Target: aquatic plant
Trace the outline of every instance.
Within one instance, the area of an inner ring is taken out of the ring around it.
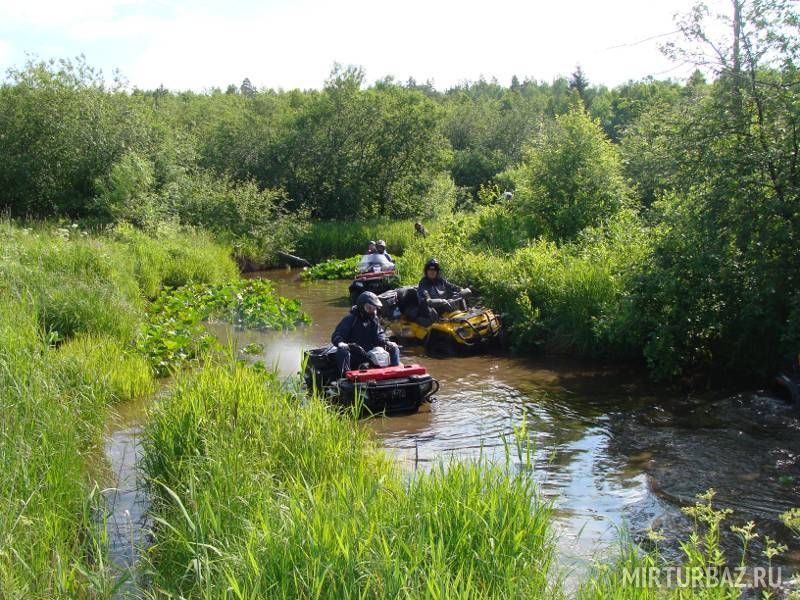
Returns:
[[[310,322],[310,317],[300,309],[299,302],[276,295],[272,282],[262,279],[251,279],[222,284],[189,285],[163,292],[149,309],[147,321],[136,342],[138,350],[149,358],[158,373],[164,375],[178,367],[186,361],[199,357],[207,350],[218,347],[216,339],[208,333],[202,322],[212,318],[223,319],[246,328],[279,329],[290,329]]]
[[[353,277],[357,272],[359,263],[361,259],[362,255],[357,255],[350,258],[344,259],[331,259],[320,263],[304,270],[301,274],[301,279],[306,280],[326,280],[349,279]]]
[[[678,564],[671,564],[661,553],[658,544],[666,538],[660,531],[649,531],[647,537],[648,550],[644,550],[626,537],[620,538],[620,550],[616,557],[610,560],[604,556],[595,563],[589,577],[580,585],[577,594],[579,600],[607,599],[618,600],[658,600],[662,599],[737,600],[742,597],[746,586],[756,582],[745,578],[748,569],[754,566],[748,551],[751,541],[758,537],[753,522],[730,526],[730,530],[737,535],[741,543],[741,554],[738,563],[727,557],[720,544],[722,528],[734,511],[716,507],[713,503],[715,492],[711,489],[698,495],[694,504],[683,508],[683,512],[693,519],[693,530],[686,539],[680,542],[683,558]],[[772,558],[787,549],[767,537],[763,555],[770,567]],[[773,598],[777,590],[760,585],[758,598]],[[769,584],[769,578],[763,577],[759,584]]]

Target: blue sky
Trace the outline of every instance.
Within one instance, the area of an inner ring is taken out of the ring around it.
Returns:
[[[0,0],[0,72],[23,64],[27,52],[41,58],[64,58],[85,54],[89,63],[109,75],[116,66],[133,86],[148,88],[163,84],[169,88],[202,90],[240,82],[247,76],[259,87],[320,88],[335,63],[363,65],[370,81],[390,74],[403,81],[411,75],[421,82],[430,78],[439,89],[482,76],[508,83],[513,74],[547,81],[572,72],[579,63],[591,82],[613,85],[651,75],[659,78],[687,76],[691,69],[672,64],[657,49],[669,36],[643,41],[675,30],[673,14],[687,11],[694,0],[609,0],[605,2],[486,0],[410,0],[386,2],[381,0],[301,1],[179,0]]]

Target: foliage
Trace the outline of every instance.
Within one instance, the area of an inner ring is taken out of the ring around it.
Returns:
[[[357,255],[347,259],[333,259],[325,261],[305,270],[301,274],[301,278],[305,280],[327,280],[348,279],[353,277],[357,272],[359,263],[363,255]]]
[[[644,329],[650,331],[645,352],[655,374],[666,378],[700,369],[762,377],[796,354],[800,339],[797,284],[800,256],[796,251],[800,209],[796,148],[798,144],[797,61],[799,52],[796,37],[785,35],[797,16],[781,2],[745,2],[734,16],[740,37],[716,42],[710,38],[703,9],[694,12],[682,26],[692,42],[682,50],[696,57],[701,50],[709,51],[720,73],[716,84],[687,97],[676,109],[663,115],[647,114],[648,121],[638,131],[643,136],[630,142],[634,151],[643,150],[642,165],[658,164],[660,175],[652,187],[660,198],[651,217],[660,223],[653,260],[634,292]]]
[[[286,208],[287,199],[281,190],[259,189],[255,182],[249,181],[238,183],[225,176],[215,176],[206,172],[199,172],[191,176],[182,176],[165,189],[164,194],[167,214],[176,218],[183,224],[201,227],[216,234],[232,246],[237,257],[248,258],[267,265],[275,260],[277,250],[291,251],[297,238],[307,229],[304,223],[306,213],[295,210],[291,215]]]
[[[751,542],[759,536],[752,521],[743,525],[729,525],[729,529],[738,536],[741,544],[741,554],[738,564],[726,557],[720,543],[723,526],[733,512],[729,509],[720,509],[713,505],[714,489],[697,496],[695,504],[684,508],[683,512],[694,520],[692,532],[681,544],[683,556],[679,565],[671,565],[659,550],[658,542],[664,539],[659,531],[648,531],[648,543],[650,550],[644,552],[630,541],[623,540],[619,554],[613,562],[605,559],[597,562],[589,579],[580,585],[577,596],[580,600],[602,599],[625,600],[681,600],[685,599],[708,600],[737,600],[743,596],[744,590],[738,586],[740,574],[736,569],[747,569]],[[773,557],[786,551],[786,547],[775,543],[771,538],[765,537],[764,555],[770,564]],[[772,598],[777,590],[761,589],[750,592],[764,598]],[[667,572],[673,585],[668,588]]]
[[[293,159],[283,185],[293,199],[312,208],[315,217],[346,219],[385,216],[410,217],[420,213],[421,200],[435,175],[447,164],[447,144],[440,132],[437,105],[420,92],[407,90],[395,85],[385,85],[380,89],[360,90],[364,74],[354,68],[334,71],[322,92],[311,97],[305,110],[298,115],[284,143]]]
[[[154,595],[216,597],[233,591],[243,596],[351,598],[417,597],[427,594],[437,597],[551,597],[559,591],[548,579],[554,548],[550,525],[550,510],[525,473],[486,464],[455,463],[409,477],[377,451],[364,428],[330,410],[317,397],[304,402],[280,387],[270,375],[234,366],[213,368],[180,379],[171,395],[153,407],[147,426],[144,465],[150,479],[158,525],[150,553]]]
[[[603,227],[586,229],[573,243],[560,246],[544,239],[524,241],[512,227],[499,226],[497,219],[513,223],[513,208],[496,206],[483,209],[475,215],[459,216],[442,223],[437,233],[412,244],[399,262],[406,283],[415,283],[428,256],[436,256],[442,264],[444,276],[477,292],[487,305],[501,312],[513,345],[519,350],[546,349],[553,352],[621,358],[635,357],[641,351],[642,335],[637,328],[638,318],[629,299],[634,278],[647,263],[651,250],[648,240],[649,231],[635,214],[629,211],[621,211]],[[494,235],[487,233],[487,223],[492,223]]]
[[[212,318],[222,318],[244,328],[288,329],[310,322],[310,318],[300,310],[299,302],[276,295],[273,286],[268,280],[252,279],[223,284],[202,284],[189,285],[163,292],[150,308],[147,322],[142,333],[137,340],[137,348],[150,359],[157,372],[163,375],[183,365],[185,361],[199,358],[206,351],[217,347],[216,339],[205,331],[202,322]]]
[[[351,257],[358,251],[367,252],[367,241],[383,239],[387,244],[387,251],[393,256],[402,254],[415,237],[414,221],[406,220],[378,219],[378,220],[356,222],[350,221],[312,221],[308,230],[297,244],[297,253],[311,262],[316,262],[333,258],[343,259]],[[424,224],[428,231],[436,231],[436,222]]]
[[[532,141],[526,152],[522,163],[505,174],[516,190],[515,200],[532,236],[542,236],[558,241],[571,240],[585,227],[602,223],[627,204],[629,192],[621,174],[621,167],[617,150],[605,136],[597,122],[592,120],[581,106],[575,105],[568,114],[557,117],[553,126],[544,128]]]

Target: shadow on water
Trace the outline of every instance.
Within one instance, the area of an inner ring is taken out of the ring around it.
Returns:
[[[553,358],[513,358],[497,355],[433,359],[422,355],[420,348],[403,347],[404,360],[423,363],[442,385],[436,402],[413,415],[364,421],[388,451],[413,469],[447,457],[503,457],[504,442],[524,420],[535,452],[535,474],[543,494],[554,502],[562,563],[581,573],[592,558],[617,542],[619,528],[627,528],[637,540],[651,527],[659,529],[673,542],[663,549],[674,557],[680,552],[676,540],[684,539],[692,523],[679,510],[694,501],[695,495],[715,487],[719,506],[735,509],[735,522],[755,520],[761,533],[789,543],[789,533],[779,522],[780,512],[800,504],[800,441],[798,416],[779,401],[755,394],[724,398],[711,395],[685,397],[649,384],[641,374],[624,367],[606,367]],[[346,281],[305,283],[297,280],[297,272],[269,272],[280,294],[300,300],[314,320],[312,326],[289,332],[242,331],[220,323],[209,326],[222,340],[232,337],[239,349],[256,342],[264,351],[246,359],[261,362],[288,377],[299,371],[302,350],[328,342],[332,331],[348,309]],[[732,538],[725,541],[730,556],[738,558],[737,545]],[[763,564],[758,543],[753,545],[753,561]],[[798,566],[800,558],[790,556],[787,565]]]

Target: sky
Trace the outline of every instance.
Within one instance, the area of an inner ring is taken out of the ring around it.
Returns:
[[[419,83],[430,80],[439,90],[482,77],[508,85],[512,76],[547,81],[571,74],[579,64],[591,83],[612,86],[646,77],[682,79],[693,70],[687,65],[674,64],[660,53],[659,45],[677,37],[674,14],[687,12],[695,0],[607,0],[603,2],[571,0],[341,0],[337,1],[305,0],[0,0],[0,73],[23,65],[28,55],[43,59],[68,58],[84,54],[90,66],[101,68],[108,78],[116,67],[133,87],[201,90],[241,83],[246,76],[259,88],[321,88],[335,63],[363,66],[369,82],[391,75],[402,82],[413,76]]]

